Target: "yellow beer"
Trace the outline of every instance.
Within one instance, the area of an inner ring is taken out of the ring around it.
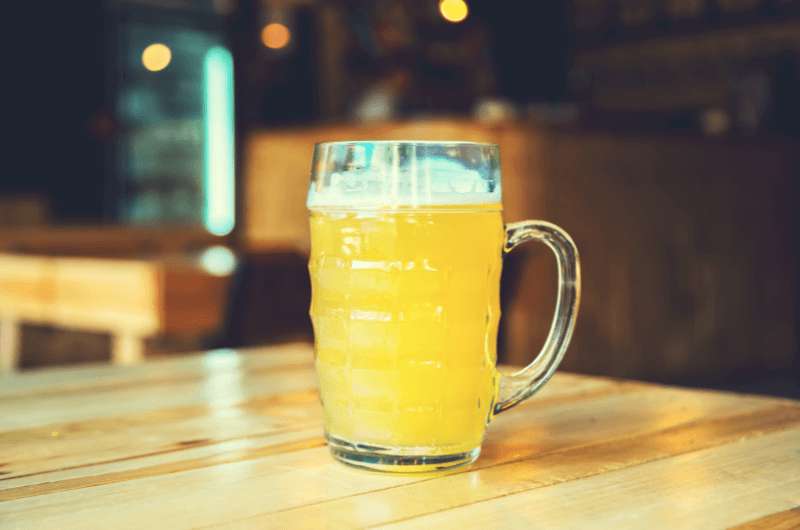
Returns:
[[[376,470],[408,472],[429,471],[467,464],[478,458],[485,429],[493,414],[507,410],[534,394],[549,380],[564,355],[573,330],[580,297],[580,268],[575,244],[567,233],[547,221],[527,220],[504,226],[501,218],[502,186],[498,146],[481,142],[379,141],[322,142],[314,147],[307,200],[311,227],[310,273],[313,293],[310,311],[314,327],[317,370],[330,453],[341,462]],[[553,251],[557,263],[559,283],[554,320],[543,350],[526,369],[504,378],[495,370],[502,254],[528,241],[543,242]]]
[[[430,206],[423,209],[355,210],[312,208],[310,273],[313,292],[311,313],[316,339],[316,362],[328,436],[344,443],[399,449],[413,454],[416,447],[428,455],[452,454],[479,447],[496,398],[498,375],[495,368],[502,248],[505,236],[499,204],[471,206]]]

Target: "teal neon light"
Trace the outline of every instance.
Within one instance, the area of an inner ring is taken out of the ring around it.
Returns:
[[[222,236],[232,232],[235,222],[235,152],[234,119],[233,64],[231,53],[225,47],[217,46],[208,50],[204,59],[204,112],[203,179],[205,199],[203,221],[207,230],[213,234]]]

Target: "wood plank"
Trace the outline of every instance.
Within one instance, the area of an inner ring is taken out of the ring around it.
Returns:
[[[114,498],[114,511],[124,528],[127,520],[137,525],[162,524],[178,527],[224,522],[234,518],[260,517],[275,512],[342,497],[429,480],[424,477],[393,476],[359,471],[334,462],[324,447],[252,458],[242,455],[242,459],[190,468],[135,469],[128,475],[115,475],[111,484],[104,475],[86,477],[82,485],[91,489],[78,489],[81,483],[54,484],[50,481],[42,482],[42,494],[2,503],[10,521],[21,520],[67,528],[85,525],[87,521],[102,520],[109,507],[105,499]],[[783,413],[756,407],[751,413],[751,423],[736,415],[723,423],[738,432],[721,430],[698,419],[719,416],[721,411],[704,409],[705,397],[695,392],[666,389],[665,395],[649,398],[645,392],[624,393],[608,398],[605,403],[587,396],[582,402],[593,406],[578,406],[579,401],[569,401],[554,407],[515,409],[507,414],[504,430],[501,416],[487,444],[487,457],[478,461],[478,466],[492,466],[570,447],[579,453],[594,442],[614,446],[614,438],[635,431],[660,430],[681,421],[683,412],[691,409],[696,422],[692,432],[677,435],[685,444],[675,444],[668,428],[662,437],[646,439],[641,445],[655,452],[650,458],[662,458],[704,433],[706,443],[722,443],[735,439],[755,427],[765,432],[798,420],[794,407],[779,406],[795,413],[788,420]],[[740,400],[722,395],[719,402],[725,401],[730,411],[739,411],[749,399]],[[582,459],[590,475],[604,470],[608,462],[595,463],[591,457]],[[202,499],[221,494],[220,503],[210,503]],[[685,392],[684,400],[673,392]],[[181,506],[192,506],[191,511],[181,510]],[[158,495],[159,502],[154,504],[152,495]],[[633,454],[638,464],[642,455]],[[61,508],[66,505],[72,508],[66,512]],[[698,446],[689,444],[689,451]]]
[[[0,502],[4,502],[50,494],[101,486],[207,468],[228,464],[242,463],[277,454],[284,454],[326,446],[320,426],[318,422],[309,427],[280,430],[276,429],[267,433],[256,433],[246,437],[233,438],[214,444],[195,443],[189,440],[170,451],[166,450],[140,456],[135,459],[120,459],[102,463],[88,468],[71,468],[49,473],[43,482],[39,476],[16,477],[0,483]]]
[[[166,226],[146,227],[102,225],[82,226],[52,226],[0,228],[0,250],[6,252],[25,253],[43,255],[140,257],[173,253],[181,254],[201,249],[213,245],[223,244],[230,238],[215,236],[201,227],[170,227]]]
[[[605,472],[543,488],[532,482],[529,490],[495,499],[491,503],[481,502],[392,524],[382,524],[381,528],[444,528],[483,529],[488,528],[527,529],[537,525],[562,528],[584,528],[590,521],[593,528],[691,528],[701,524],[703,528],[724,528],[761,515],[796,506],[800,495],[800,460],[796,455],[800,434],[800,429],[795,428],[731,444],[610,472]],[[516,481],[516,468],[508,469],[506,481]]]
[[[237,436],[248,436],[265,432],[273,425],[278,429],[294,425],[304,427],[310,422],[322,419],[314,381],[306,379],[308,387],[293,392],[270,393],[265,390],[273,387],[273,381],[293,373],[271,369],[259,376],[248,371],[248,385],[264,393],[240,402],[232,400],[175,407],[109,416],[93,417],[84,420],[9,431],[0,436],[0,462],[4,462],[5,482],[0,476],[0,488],[10,487],[7,480],[18,476],[89,465],[105,461],[133,458],[173,448],[187,440],[201,440],[208,445]],[[560,378],[536,403],[537,408],[570,403],[583,399],[595,399],[620,393],[621,385],[610,381],[592,380],[575,381],[576,376]],[[237,380],[226,375],[220,378],[220,387]],[[27,449],[22,455],[17,449],[25,440]],[[162,393],[161,389],[155,386],[152,391]],[[167,392],[178,392],[173,386]],[[103,402],[115,401],[100,397]]]
[[[585,444],[568,445],[546,449],[511,459],[497,458],[483,464],[481,460],[470,471],[432,480],[425,480],[384,490],[343,497],[238,521],[234,526],[260,525],[268,521],[278,527],[294,527],[299,521],[311,528],[325,523],[340,527],[360,527],[382,524],[390,520],[406,519],[476,503],[485,502],[536,488],[543,488],[635,466],[673,456],[718,446],[752,436],[800,425],[800,408],[780,407],[761,409],[705,421],[701,419],[679,423],[665,428],[642,431],[636,428],[625,434],[601,436]],[[487,448],[496,443],[495,455],[506,453],[503,440],[489,438]]]
[[[315,376],[306,363],[280,371],[266,370],[263,379],[242,372],[238,379],[235,373],[194,381],[175,381],[154,387],[155,392],[147,393],[134,386],[123,386],[118,389],[109,388],[92,392],[47,396],[41,398],[17,399],[12,402],[3,403],[3,408],[14,407],[14,414],[0,414],[0,432],[113,417],[124,417],[128,415],[179,407],[196,406],[218,407],[236,405],[258,396],[270,395],[313,388],[317,382]],[[293,372],[291,377],[287,377],[286,371]]]
[[[262,396],[229,406],[211,407],[205,405],[178,407],[114,417],[7,432],[0,436],[0,490],[18,486],[13,479],[69,470],[123,460],[128,461],[153,455],[178,451],[190,447],[219,445],[222,451],[226,442],[281,432],[319,427],[323,418],[316,390],[305,390]],[[51,474],[33,481],[54,481]],[[18,450],[24,443],[25,451]]]
[[[282,428],[294,422],[305,428],[311,418],[319,421],[321,412],[315,391],[310,391],[261,396],[245,402],[211,408],[202,406],[175,408],[105,419],[93,419],[86,421],[8,432],[0,442],[0,462],[6,462],[5,471],[9,476],[0,482],[0,488],[11,487],[8,480],[17,476],[67,467],[76,467],[114,459],[128,459],[158,451],[165,448],[170,449],[191,437],[202,440],[207,445],[230,438],[232,434],[241,431],[243,436],[248,435],[245,428],[251,428],[255,434],[268,430],[269,422],[276,423]],[[619,395],[620,385],[602,381],[599,385],[574,384],[566,382],[561,385],[553,385],[554,391],[535,404],[543,412],[550,405],[568,406],[576,400]],[[506,429],[513,425],[522,426],[528,423],[521,408],[512,415],[507,413]],[[28,440],[28,450],[23,457],[16,449],[22,440]],[[51,477],[44,477],[40,480],[49,481]]]
[[[791,509],[768,515],[758,519],[735,526],[730,530],[795,530],[800,527],[800,506]]]
[[[44,317],[58,325],[81,329],[113,331],[140,336],[156,334],[161,328],[159,317],[159,299],[160,291],[159,264],[154,262],[131,260],[76,258],[54,258],[54,296],[50,313]]]
[[[52,299],[52,275],[53,265],[51,260],[46,258],[0,254],[0,314],[18,318],[18,317],[37,319],[41,318],[47,305]]]
[[[5,379],[0,387],[0,413],[3,406],[2,399],[11,398],[52,395],[163,383],[173,379],[188,380],[197,380],[226,371],[258,371],[272,367],[279,368],[286,365],[295,365],[303,362],[311,363],[313,353],[307,343],[288,343],[277,346],[237,350],[225,349],[214,350],[201,354],[149,359],[146,364],[119,369],[105,363],[27,371]]]
[[[174,406],[210,403],[219,404],[221,395],[230,394],[256,396],[268,389],[272,391],[281,388],[299,390],[316,387],[316,378],[312,369],[310,352],[306,349],[305,354],[292,357],[297,360],[291,363],[280,360],[274,364],[267,362],[258,365],[248,364],[240,366],[237,358],[216,357],[219,361],[194,374],[181,374],[159,373],[147,370],[150,377],[145,380],[124,381],[111,377],[106,381],[94,381],[87,387],[70,387],[27,395],[0,396],[0,431],[71,422],[110,415],[116,416],[152,409],[142,407],[145,402],[154,407],[167,408]],[[612,380],[598,379],[585,379],[569,374],[561,374],[556,383],[551,382],[539,396],[539,400],[615,384]],[[296,381],[285,381],[287,372],[299,371]],[[164,395],[152,397],[148,391]],[[84,402],[84,407],[70,407]],[[209,388],[216,390],[209,394]]]

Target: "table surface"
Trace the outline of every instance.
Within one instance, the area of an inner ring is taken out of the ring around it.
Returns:
[[[33,372],[0,378],[0,529],[11,528],[339,528],[362,527],[469,529],[555,527],[645,528],[732,527],[796,528],[800,523],[800,402],[687,389],[560,373],[532,400],[497,417],[490,427],[481,458],[471,466],[439,475],[388,475],[351,468],[333,461],[325,446],[310,348],[304,344],[246,351],[222,350],[199,355],[156,360],[130,367],[94,366]]]

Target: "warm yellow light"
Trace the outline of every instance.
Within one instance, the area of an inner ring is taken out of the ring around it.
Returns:
[[[154,72],[160,71],[166,68],[171,63],[172,54],[169,47],[161,43],[155,43],[147,46],[142,53],[142,63],[147,70]]]
[[[467,4],[464,0],[441,0],[439,6],[440,13],[444,19],[455,24],[461,22],[467,18],[469,11]]]
[[[266,25],[261,32],[261,39],[264,46],[273,49],[279,49],[285,47],[289,42],[291,38],[291,33],[287,26],[280,23],[274,22]]]

